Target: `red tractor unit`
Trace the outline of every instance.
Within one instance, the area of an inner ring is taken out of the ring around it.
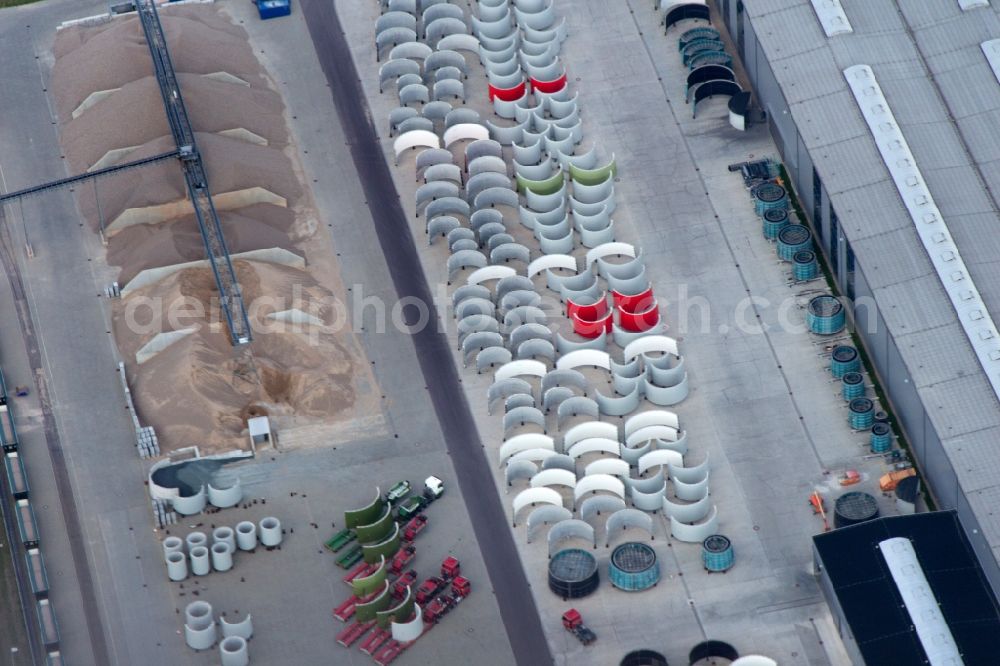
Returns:
[[[597,639],[596,634],[585,625],[583,624],[582,617],[578,610],[574,609],[570,609],[563,614],[562,619],[564,628],[571,633],[585,646],[589,645]]]
[[[456,603],[454,599],[449,595],[442,595],[433,599],[423,610],[423,619],[426,624],[436,624]]]
[[[425,604],[436,596],[446,587],[447,583],[439,577],[434,576],[429,578],[420,584],[416,593],[416,602],[421,605]]]
[[[401,576],[393,583],[392,596],[397,600],[402,600],[406,593],[406,589],[414,584],[417,578],[417,570],[411,569]]]
[[[404,528],[402,538],[406,542],[413,542],[416,537],[427,525],[427,516],[424,514],[420,514],[411,518]]]
[[[448,581],[449,581],[457,576],[461,573],[460,561],[456,558],[452,556],[448,556],[442,561],[441,570],[441,577]]]
[[[469,580],[463,576],[456,576],[452,582],[452,596],[459,600],[463,599],[471,594],[471,584]]]
[[[389,566],[389,573],[395,575],[399,575],[412,560],[415,556],[415,546],[408,545],[401,548],[393,557]]]

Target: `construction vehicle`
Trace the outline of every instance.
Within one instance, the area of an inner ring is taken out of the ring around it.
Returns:
[[[402,600],[406,593],[407,588],[412,586],[417,579],[417,570],[411,569],[397,579],[393,584],[391,595],[398,600]]]
[[[404,479],[393,485],[386,494],[385,499],[390,505],[394,505],[401,500],[410,494],[411,490],[411,485],[409,481]]]
[[[562,621],[564,628],[575,636],[583,645],[587,646],[594,642],[597,638],[596,634],[583,623],[581,615],[578,610],[571,608],[563,614]]]
[[[358,578],[364,578],[376,572],[381,565],[377,563],[368,563],[362,562],[349,571],[342,579],[344,583],[351,584],[351,582]]]
[[[412,542],[416,537],[426,526],[428,520],[426,515],[421,514],[413,517],[404,527],[402,537],[403,541],[408,542]]]
[[[344,529],[339,532],[325,542],[324,547],[334,553],[336,553],[343,549],[346,545],[357,539],[355,532],[350,529]]]
[[[911,467],[907,469],[893,471],[880,477],[879,486],[883,492],[893,491],[901,480],[916,475],[916,470]]]
[[[336,638],[337,643],[345,647],[350,647],[376,624],[374,620],[362,623],[354,622],[338,634]]]
[[[347,569],[353,566],[359,562],[363,556],[362,548],[360,545],[356,545],[336,559],[336,564],[341,567]]]
[[[415,556],[415,547],[412,545],[407,545],[400,548],[391,560],[389,567],[389,573],[395,575],[399,575]]]

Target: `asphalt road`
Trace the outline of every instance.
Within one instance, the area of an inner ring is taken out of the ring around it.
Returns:
[[[553,662],[534,601],[507,523],[507,518],[493,484],[493,480],[474,421],[459,384],[459,377],[445,335],[432,326],[426,326],[412,334],[420,364],[458,478],[460,486],[491,581],[512,649],[519,665],[530,666]],[[419,298],[431,310],[430,322],[437,321],[430,290],[422,271],[415,244],[379,142],[352,57],[333,3],[328,0],[302,0],[301,5],[318,56],[332,91],[333,100],[349,143],[352,156],[398,296]]]

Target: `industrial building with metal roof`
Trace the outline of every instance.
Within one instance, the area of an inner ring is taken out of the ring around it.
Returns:
[[[795,189],[843,295],[850,300],[856,328],[939,508],[955,509],[993,591],[1000,589],[1000,514],[993,511],[1000,497],[1000,339],[994,321],[1000,317],[1000,240],[997,196],[1000,180],[1000,41],[1000,6],[985,0],[939,0],[932,2],[849,0],[719,0],[718,7],[737,47]]]
[[[921,664],[988,664],[997,662],[995,637],[1000,630],[1000,615],[993,595],[954,511],[943,511],[902,516],[886,517],[821,534],[813,538],[816,564],[823,590],[853,663],[883,666]]]

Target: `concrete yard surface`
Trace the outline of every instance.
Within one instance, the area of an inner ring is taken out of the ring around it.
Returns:
[[[877,477],[885,471],[881,460],[865,460],[867,436],[849,429],[846,408],[828,371],[828,346],[849,338],[822,339],[803,332],[803,307],[809,295],[824,288],[822,282],[790,285],[790,265],[778,262],[773,245],[762,237],[759,218],[738,174],[728,173],[727,164],[777,152],[764,125],[742,134],[729,126],[724,98],[701,102],[697,120],[684,103],[684,75],[673,34],[666,38],[650,3],[566,2],[555,2],[558,13],[567,18],[570,35],[561,52],[573,91],[578,91],[585,131],[604,157],[618,157],[616,239],[640,246],[672,335],[679,339],[694,390],[676,410],[689,437],[694,465],[708,456],[711,462],[711,493],[720,514],[720,531],[733,541],[738,564],[726,574],[705,574],[699,547],[668,538],[669,525],[657,517],[654,546],[663,576],[657,588],[633,595],[613,589],[606,581],[607,551],[600,531],[597,555],[603,581],[597,592],[585,599],[564,601],[547,590],[545,532],[526,545],[523,519],[514,534],[556,663],[614,664],[629,651],[647,647],[663,653],[671,663],[685,663],[689,649],[704,639],[727,640],[743,654],[765,654],[784,664],[843,664],[831,618],[812,572],[811,537],[823,528],[808,506],[809,494],[819,490],[829,508],[842,491],[836,479],[846,468],[858,469],[864,481],[851,489],[875,493],[884,514],[894,512],[893,504],[878,492]],[[392,89],[379,95],[371,38],[377,7],[363,4],[340,9],[388,160],[393,161],[391,140],[382,125],[396,102]],[[464,370],[463,384],[494,467],[496,487],[510,512],[510,499],[495,453],[504,438],[498,414],[487,415],[485,395],[492,377]],[[574,605],[600,637],[591,647],[582,647],[560,624],[561,613]],[[446,282],[444,242],[420,250],[425,272],[432,283]],[[482,72],[475,64],[466,86],[469,107],[491,119]],[[412,158],[405,157],[393,172],[402,202],[411,212],[415,188]],[[420,240],[424,219],[413,217],[410,230]],[[611,544],[643,537],[641,531],[629,531]]]
[[[219,663],[217,649],[194,653],[182,639],[184,605],[204,600],[229,619],[254,616],[251,664],[370,664],[372,658],[334,642],[344,625],[330,614],[350,591],[324,542],[343,527],[343,514],[405,477],[418,489],[427,475],[441,476],[448,490],[427,510],[428,528],[416,539],[418,581],[437,574],[442,557],[456,555],[472,585],[472,595],[398,659],[400,664],[510,664],[611,665],[635,649],[655,649],[672,664],[686,664],[690,649],[707,638],[729,642],[742,654],[764,654],[784,666],[840,666],[848,662],[813,570],[811,537],[824,529],[807,501],[814,491],[824,499],[831,522],[834,500],[847,489],[874,494],[883,516],[897,513],[892,498],[877,489],[886,462],[868,455],[868,433],[851,431],[845,403],[828,369],[831,345],[851,342],[847,333],[821,338],[804,330],[804,305],[828,287],[822,279],[796,284],[762,231],[744,182],[727,165],[778,153],[765,124],[740,132],[728,125],[726,98],[704,99],[693,116],[676,39],[687,22],[665,34],[650,0],[553,0],[570,33],[559,54],[579,103],[588,148],[617,159],[615,239],[639,247],[670,335],[679,342],[693,390],[675,409],[690,444],[689,466],[709,460],[711,501],[719,511],[719,532],[733,541],[736,566],[724,574],[705,572],[700,545],[674,539],[662,511],[653,516],[653,538],[636,528],[610,538],[598,528],[596,547],[575,539],[559,545],[592,548],[602,583],[586,598],[563,600],[548,589],[546,529],[527,539],[524,514],[514,523],[510,502],[525,482],[508,489],[497,453],[505,435],[498,409],[488,414],[486,394],[494,376],[463,365],[451,312],[439,311],[446,329],[411,332],[384,319],[401,296],[446,297],[468,273],[447,286],[447,243],[427,244],[424,217],[415,215],[414,159],[407,153],[396,166],[387,114],[399,105],[393,85],[379,92],[373,27],[381,6],[373,0],[298,0],[290,17],[261,22],[249,0],[219,0],[215,4],[247,31],[251,45],[284,100],[291,147],[316,210],[316,266],[338,285],[371,378],[361,388],[372,408],[347,424],[293,429],[250,461],[228,464],[215,474],[220,486],[240,478],[246,497],[237,507],[184,518],[154,533],[145,479],[150,464],[139,460],[121,391],[106,287],[116,274],[97,235],[86,227],[72,192],[60,191],[5,208],[0,254],[11,288],[0,290],[0,363],[10,384],[32,384],[33,394],[15,404],[57,614],[69,663],[123,666]],[[67,175],[48,87],[54,30],[61,21],[106,11],[107,2],[52,0],[39,5],[0,11],[0,118],[0,184],[5,192]],[[172,583],[166,576],[161,539],[276,516],[286,531],[281,548],[236,553],[234,569]],[[607,580],[611,548],[627,540],[652,546],[662,575],[658,585],[642,592],[619,591]],[[494,121],[482,65],[467,53],[466,107]],[[574,606],[599,639],[587,648],[563,628],[559,617]],[[545,429],[554,437],[585,418],[576,415],[560,427],[552,414]],[[518,242],[535,242],[508,212],[507,227]],[[861,483],[841,489],[837,477],[849,469],[859,471]],[[476,2],[455,2],[469,14]],[[349,52],[353,62],[329,62]]]

